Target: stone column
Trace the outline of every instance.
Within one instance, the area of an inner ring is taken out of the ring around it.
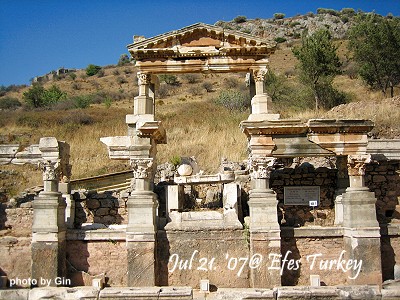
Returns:
[[[358,262],[362,261],[361,272],[353,267],[347,274],[349,284],[382,284],[381,260],[380,243],[380,228],[376,216],[376,210],[375,206],[376,200],[374,193],[369,191],[364,182],[365,170],[365,164],[369,162],[369,156],[365,155],[359,155],[357,156],[349,155],[347,163],[350,185],[346,190],[342,197],[343,207],[344,247],[346,259],[358,260]]]
[[[253,70],[253,76],[255,84],[255,94],[251,101],[251,113],[249,117],[249,121],[272,120],[276,120],[280,118],[279,114],[272,114],[271,111],[272,100],[270,96],[266,93],[265,86],[265,80],[267,72],[267,68],[263,69],[257,69]]]
[[[138,115],[149,114],[154,115],[153,97],[151,97],[151,94],[153,94],[153,90],[150,90],[151,80],[151,74],[146,73],[138,72],[137,77],[138,75],[139,95],[134,98],[134,115]]]
[[[131,164],[132,165],[135,184],[135,189],[128,198],[128,223],[126,233],[126,238],[128,254],[128,286],[154,286],[156,283],[155,266],[156,238],[156,215],[157,203],[156,194],[152,192],[153,165],[153,158],[131,158]]]
[[[251,269],[250,279],[251,287],[266,288],[271,288],[276,286],[280,286],[281,282],[280,271],[280,262],[275,261],[273,268],[267,269],[271,266],[269,263],[275,255],[280,255],[281,251],[280,234],[280,227],[278,222],[277,209],[278,202],[274,191],[270,189],[269,184],[270,175],[274,168],[275,159],[270,157],[265,157],[261,158],[252,158],[250,161],[252,188],[249,194],[250,224],[250,256],[257,254],[263,255],[263,262],[261,267],[256,269]]]
[[[349,187],[349,178],[347,168],[347,157],[345,156],[337,156],[336,159],[336,167],[338,171],[337,176],[337,188],[335,192],[335,222],[334,224],[339,226],[343,225],[343,209],[342,196],[344,192],[345,192],[347,187]]]
[[[32,253],[32,279],[36,279],[39,286],[48,284],[42,280],[46,280],[52,286],[56,286],[55,279],[58,277],[66,277],[65,236],[66,227],[65,224],[65,201],[58,190],[58,183],[60,176],[60,169],[59,148],[58,141],[54,138],[42,138],[39,144],[39,148],[42,153],[43,160],[39,164],[43,171],[43,176],[44,190],[34,200],[33,205],[34,213],[33,218],[31,251]]]

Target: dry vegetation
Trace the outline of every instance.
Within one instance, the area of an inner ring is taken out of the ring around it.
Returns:
[[[83,71],[78,71],[75,80],[67,75],[61,80],[44,83],[46,88],[54,84],[71,96],[101,93],[106,93],[112,100],[108,108],[104,103],[92,104],[89,108],[79,109],[26,110],[22,108],[12,111],[0,111],[0,134],[3,138],[3,143],[19,143],[23,146],[38,142],[41,136],[54,136],[58,139],[67,141],[71,146],[71,163],[73,167],[73,178],[81,178],[121,170],[128,168],[127,162],[109,160],[106,148],[98,139],[102,136],[126,135],[125,114],[133,112],[133,98],[137,93],[136,71],[132,65],[117,67],[104,67],[104,77],[86,77]],[[246,159],[246,136],[238,130],[240,121],[247,119],[249,112],[230,111],[213,103],[212,99],[218,95],[219,91],[232,87],[243,90],[244,74],[179,76],[179,85],[161,84],[160,93],[156,103],[156,119],[161,120],[167,131],[168,145],[158,145],[157,157],[159,164],[168,161],[175,156],[196,156],[200,166],[207,172],[216,172],[222,157],[235,161]],[[347,93],[352,102],[335,108],[330,111],[298,110],[287,107],[281,107],[279,112],[286,118],[298,118],[305,119],[318,117],[339,118],[354,118],[371,119],[376,122],[377,129],[373,132],[377,137],[399,138],[400,108],[400,97],[387,100],[378,92],[371,91],[358,79],[350,79],[346,74],[336,77],[335,87]],[[282,74],[293,87],[297,85],[295,60],[290,48],[283,47],[270,57],[271,68],[275,73]],[[9,191],[16,192],[40,182],[40,174],[31,167],[1,166],[2,170],[18,172]],[[22,99],[22,94],[27,88],[20,91],[8,93],[7,96]],[[342,59],[346,53],[342,51]]]

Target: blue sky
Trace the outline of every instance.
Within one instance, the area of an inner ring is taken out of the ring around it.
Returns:
[[[345,7],[375,12],[386,15],[390,12],[397,16],[400,16],[400,0],[358,0],[348,1],[338,0],[308,1],[294,0],[286,1],[266,0],[262,1],[250,0],[231,0],[227,1],[211,0],[184,1],[180,0],[159,1],[141,0],[95,0],[0,0],[0,85],[21,84],[29,84],[29,80],[37,75],[42,75],[61,66],[68,68],[84,68],[89,64],[103,65],[116,64],[120,55],[127,52],[126,45],[132,42],[132,35],[142,35],[149,37],[200,22],[213,24],[219,20],[231,20],[241,14],[250,19],[257,18],[271,18],[275,12],[285,13],[287,17],[310,12],[316,12],[317,8],[331,8],[339,10]]]

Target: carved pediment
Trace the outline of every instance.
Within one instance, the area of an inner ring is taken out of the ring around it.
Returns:
[[[194,57],[221,56],[235,56],[239,55],[246,56],[264,56],[271,53],[275,50],[275,43],[270,41],[241,32],[230,30],[215,26],[201,23],[199,23],[150,38],[146,38],[135,36],[134,43],[127,46],[129,51],[134,59],[138,60],[155,57],[160,58]]]

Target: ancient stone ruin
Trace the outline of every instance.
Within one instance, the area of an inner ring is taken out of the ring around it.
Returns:
[[[136,38],[128,47],[138,70],[139,95],[135,97],[133,113],[126,115],[127,135],[100,138],[107,147],[110,159],[128,160],[132,169],[128,191],[116,192],[71,191],[67,144],[52,138],[41,138],[39,145],[18,153],[18,145],[0,148],[0,162],[7,163],[39,162],[43,169],[44,190],[33,200],[32,243],[29,250],[30,278],[36,280],[36,286],[48,285],[40,279],[47,278],[50,285],[95,285],[100,299],[172,298],[193,299],[192,288],[217,291],[219,299],[292,299],[309,296],[342,299],[357,294],[362,298],[379,299],[400,296],[399,289],[382,288],[383,281],[400,279],[400,231],[399,188],[400,140],[372,140],[367,137],[374,124],[367,120],[333,120],[313,119],[306,121],[282,119],[271,111],[271,98],[265,93],[265,76],[268,71],[268,57],[275,51],[274,44],[247,34],[200,23],[150,38]],[[238,124],[248,141],[248,160],[244,163],[235,163],[223,160],[218,174],[204,174],[193,158],[184,158],[178,167],[167,166],[157,171],[157,144],[167,144],[167,131],[155,117],[155,92],[158,85],[157,74],[229,72],[246,73],[252,98],[249,118]],[[2,278],[15,279],[18,275],[12,265],[1,265]],[[52,278],[64,278],[70,282],[55,282]],[[302,288],[291,288],[287,286],[306,286]],[[106,284],[112,287],[99,290]]]

